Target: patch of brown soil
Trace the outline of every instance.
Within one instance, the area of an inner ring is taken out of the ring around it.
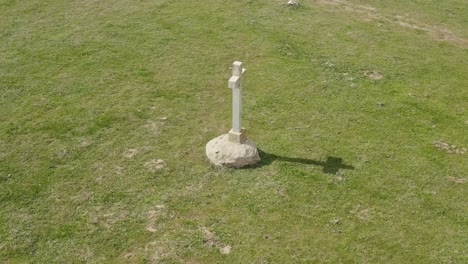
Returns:
[[[444,151],[449,154],[453,154],[462,155],[468,150],[465,148],[460,148],[455,145],[451,144],[442,141],[438,141],[434,143],[434,146],[438,149]]]
[[[363,70],[363,74],[369,78],[369,79],[376,80],[380,80],[384,78],[384,76],[379,72],[375,70],[365,70],[364,72]]]
[[[230,245],[226,245],[219,241],[219,240],[214,233],[207,229],[208,228],[203,227],[202,229],[203,235],[203,241],[205,245],[204,246],[217,248],[220,252],[222,254],[227,254],[231,253],[231,249],[232,249]]]

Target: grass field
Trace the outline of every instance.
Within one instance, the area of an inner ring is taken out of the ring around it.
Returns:
[[[468,263],[468,198],[466,184],[468,173],[468,116],[468,2],[464,0],[390,0],[302,0],[299,7],[286,6],[286,0],[193,1],[189,0],[0,0],[0,263],[414,263]],[[242,60],[249,73],[244,83],[243,124],[261,152],[262,162],[257,166],[239,170],[211,167],[205,155],[205,143],[231,129],[231,91],[226,87],[234,60]]]

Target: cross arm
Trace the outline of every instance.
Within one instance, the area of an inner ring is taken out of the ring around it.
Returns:
[[[231,89],[238,88],[240,88],[241,80],[240,76],[233,76],[229,79],[228,83],[228,87]]]

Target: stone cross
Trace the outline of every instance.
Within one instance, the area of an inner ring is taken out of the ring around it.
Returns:
[[[234,61],[232,69],[232,75],[228,82],[228,87],[232,89],[232,127],[228,134],[224,134],[209,141],[206,146],[206,154],[211,163],[217,166],[222,166],[234,168],[240,168],[258,163],[260,160],[260,156],[255,144],[252,140],[247,139],[245,130],[242,126],[241,118],[242,108],[242,82],[246,70],[242,68],[242,62]]]
[[[238,143],[242,143],[245,141],[246,137],[245,129],[242,126],[241,116],[242,112],[242,82],[246,69],[242,68],[242,62],[235,61],[232,68],[233,72],[231,77],[228,82],[228,87],[232,89],[232,128],[229,132],[228,140],[232,142]]]

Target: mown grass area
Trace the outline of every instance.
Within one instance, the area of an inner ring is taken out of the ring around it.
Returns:
[[[464,263],[468,261],[467,153],[468,143],[467,131],[468,81],[468,4],[461,0],[427,1],[303,0],[300,7],[285,6],[286,1],[247,0],[233,1],[105,0],[29,1],[0,0],[0,261],[7,263],[107,263]],[[249,73],[244,84],[244,125],[262,153],[259,166],[238,170],[211,167],[204,153],[206,142],[230,130],[231,92],[226,86],[234,60],[243,61]]]

